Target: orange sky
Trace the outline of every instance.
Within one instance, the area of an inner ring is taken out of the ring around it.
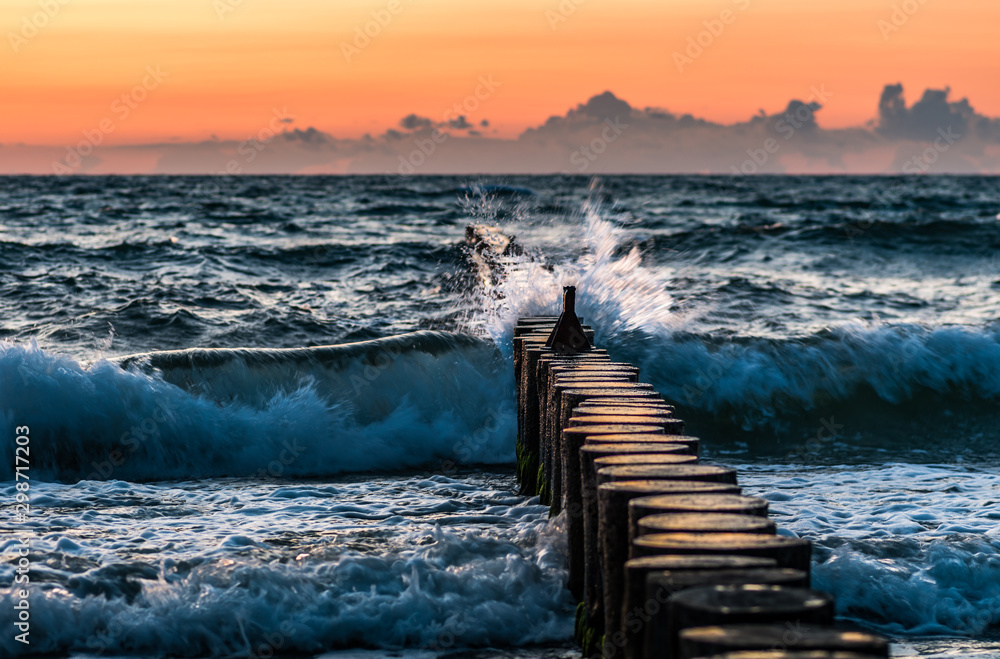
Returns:
[[[813,86],[832,93],[818,120],[826,128],[861,124],[874,117],[879,93],[884,83],[902,82],[912,103],[926,87],[951,86],[954,98],[966,96],[980,113],[1000,117],[1000,3],[988,0],[906,0],[913,13],[885,38],[877,22],[890,21],[901,0],[291,0],[0,0],[0,21],[7,41],[0,49],[0,95],[5,119],[0,126],[0,142],[59,145],[77,141],[81,132],[111,125],[105,143],[134,143],[211,137],[243,139],[267,126],[276,110],[295,117],[294,127],[313,126],[342,138],[382,132],[411,111],[440,121],[448,109],[480,91],[469,120],[489,119],[497,135],[512,136],[607,89],[636,106],[655,106],[725,122],[745,120],[760,108],[775,113],[793,96],[806,100]],[[679,70],[673,57],[725,10],[731,22],[709,40],[703,52]],[[363,49],[345,56],[343,44],[353,44],[356,29],[373,20],[373,11],[391,17]],[[479,86],[481,77],[499,83],[491,92]],[[159,81],[147,72],[159,68]]]

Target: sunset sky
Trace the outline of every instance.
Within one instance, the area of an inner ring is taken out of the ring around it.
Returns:
[[[953,98],[967,97],[981,115],[1000,116],[1000,3],[980,0],[809,0],[396,0],[141,0],[0,0],[0,19],[7,43],[0,49],[0,90],[6,120],[0,125],[0,143],[69,144],[107,119],[114,123],[105,143],[117,144],[245,138],[267,126],[276,110],[294,118],[293,127],[315,127],[340,138],[382,133],[411,112],[440,120],[449,109],[480,92],[467,118],[474,123],[489,119],[488,135],[513,136],[607,89],[636,107],[654,106],[722,122],[744,121],[759,110],[776,113],[792,98],[807,100],[814,86],[831,94],[818,120],[826,128],[861,125],[875,117],[878,96],[884,84],[902,82],[913,95],[927,87],[951,87]],[[706,46],[679,69],[677,58],[707,25],[720,33],[700,36]],[[356,42],[357,31],[368,24],[375,37]],[[373,15],[387,23],[376,30]],[[479,80],[495,82],[488,92]]]

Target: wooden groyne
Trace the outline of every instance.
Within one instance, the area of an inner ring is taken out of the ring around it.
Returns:
[[[569,550],[567,587],[578,602],[576,636],[587,659],[702,658],[761,659],[889,657],[889,642],[875,634],[833,627],[834,602],[829,595],[810,589],[811,542],[779,534],[768,514],[767,500],[742,494],[735,469],[699,462],[700,439],[684,435],[684,421],[675,417],[675,408],[641,378],[637,366],[617,361],[594,343],[594,332],[575,315],[575,289],[566,287],[562,315],[519,318],[512,336],[518,424],[517,447],[519,485],[523,494],[538,495],[554,515],[565,515]],[[466,236],[482,285],[495,285],[523,250],[493,226],[469,225]]]
[[[674,416],[675,409],[648,384],[642,383],[635,365],[614,361],[606,351],[593,346],[593,331],[579,322],[574,311],[575,290],[567,286],[561,317],[521,317],[514,331],[513,347],[518,423],[518,476],[522,493],[539,495],[554,515],[565,514],[569,548],[567,586],[578,602],[576,634],[586,657],[625,658],[762,657],[889,657],[888,641],[876,635],[833,627],[834,603],[829,595],[810,589],[811,542],[777,534],[765,499],[742,495],[735,470],[698,461],[699,439],[684,435],[684,422]]]

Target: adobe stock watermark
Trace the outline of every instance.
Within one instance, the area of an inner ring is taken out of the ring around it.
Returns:
[[[800,129],[813,121],[815,112],[834,94],[826,89],[822,83],[819,88],[814,86],[809,89],[811,93],[807,101],[801,104],[792,111],[786,111],[774,124],[775,131],[787,141],[793,138]],[[760,147],[745,149],[749,158],[738,166],[730,165],[734,175],[750,175],[759,171],[781,148],[781,143],[775,138],[767,137]]]
[[[158,402],[156,408],[151,414],[122,434],[119,439],[120,448],[114,448],[108,452],[106,459],[100,462],[92,461],[93,471],[87,476],[87,480],[109,479],[117,468],[124,466],[132,455],[138,451],[148,439],[159,439],[161,435],[161,425],[166,423],[177,410],[168,398],[161,398]]]
[[[300,444],[298,436],[290,440],[286,439],[282,442],[281,449],[276,459],[270,461],[266,467],[259,469],[255,476],[258,478],[263,478],[267,476],[274,478],[279,478],[284,474],[285,468],[293,465],[302,454],[306,452],[307,447]]]
[[[110,110],[114,117],[107,116],[100,120],[97,126],[82,131],[84,139],[75,145],[66,147],[66,155],[60,160],[52,163],[53,174],[62,175],[75,173],[82,165],[84,159],[92,154],[96,148],[104,142],[106,137],[117,129],[119,123],[128,119],[148,97],[150,93],[159,87],[170,74],[161,70],[159,65],[146,66],[146,74],[142,79],[141,83],[133,87],[111,103]]]
[[[236,176],[244,173],[244,166],[254,162],[257,158],[278,135],[283,134],[288,124],[294,122],[294,116],[289,113],[286,108],[273,108],[271,117],[266,126],[260,129],[238,145],[236,150],[239,157],[232,157],[215,175],[223,179]],[[204,187],[207,192],[218,194],[222,192],[222,186],[213,181],[213,185]]]
[[[471,626],[466,620],[464,615],[460,614],[458,615],[449,617],[444,623],[436,638],[420,646],[421,650],[429,651],[437,653],[443,653],[439,656],[446,656],[447,651],[455,649],[458,644],[458,640],[471,629]]]
[[[938,128],[937,132],[938,136],[931,145],[926,148],[920,153],[916,154],[905,162],[902,167],[902,172],[910,174],[920,174],[925,173],[935,164],[942,154],[948,151],[957,141],[961,139],[962,135],[954,132],[950,126],[946,129]]]
[[[371,20],[355,27],[352,42],[340,41],[340,48],[345,60],[349,63],[373,42],[392,21],[394,17],[402,11],[403,5],[401,0],[389,0],[384,8],[371,11]]]
[[[891,34],[898,32],[923,5],[926,4],[927,0],[903,0],[902,4],[892,4],[892,11],[888,19],[879,19],[876,24],[884,41],[888,41]]]
[[[359,396],[368,387],[381,377],[383,373],[393,365],[403,352],[403,348],[395,344],[388,344],[380,347],[378,352],[373,355],[365,356],[363,362],[365,366],[361,371],[352,373],[349,379],[350,383],[353,387],[354,396]]]
[[[19,588],[11,590],[15,600],[13,617],[16,618],[12,625],[21,633],[13,635],[16,641],[25,645],[30,645],[30,592],[29,588],[30,582],[30,537],[24,536],[16,539],[20,546],[15,549],[18,556],[16,563],[14,582]]]
[[[840,431],[846,426],[835,422],[833,415],[829,419],[825,418],[820,420],[820,426],[817,430],[816,434],[802,445],[791,451],[785,456],[784,460],[789,461],[797,458],[804,459],[818,454],[831,442],[833,442],[840,437]]]
[[[622,651],[628,650],[635,656],[637,649],[636,642],[642,639],[642,646],[647,643],[642,637],[648,630],[664,623],[666,617],[661,612],[669,609],[671,597],[686,589],[663,586],[659,586],[652,595],[647,587],[645,601],[626,612],[623,621],[624,629],[606,633],[603,647],[597,652],[592,653],[587,659],[614,659],[617,655],[630,656]],[[793,621],[789,620],[783,623],[780,636],[769,649],[775,652],[785,652],[796,649],[806,637],[806,632],[803,628],[801,619]],[[649,655],[649,647],[642,647],[644,651]]]
[[[213,0],[213,6],[220,21],[225,19],[225,15],[234,11],[243,4],[244,0]]]
[[[14,539],[21,545],[15,549],[18,556],[12,585],[20,586],[11,590],[12,597],[15,601],[13,607],[14,627],[21,633],[13,635],[15,640],[25,645],[30,645],[30,536],[25,535]],[[27,523],[30,512],[30,429],[27,425],[14,428],[15,443],[14,469],[15,473],[14,520],[19,523]]]
[[[501,422],[505,416],[502,409],[492,409],[487,415],[481,426],[470,436],[456,442],[452,448],[459,464],[470,464],[475,456],[488,446],[491,440],[500,428]]]
[[[281,654],[281,650],[288,650],[286,646],[294,637],[295,629],[289,621],[283,621],[277,630],[270,633],[263,633],[259,641],[245,640],[249,645],[244,654],[235,656],[243,656],[247,659],[270,659]],[[102,655],[109,651],[116,651],[123,645],[121,641],[126,638],[126,630],[117,617],[113,617],[101,631],[96,631],[87,638],[86,645],[91,654]]]
[[[50,21],[72,0],[38,0],[37,4],[40,10],[22,17],[20,29],[16,32],[12,31],[8,33],[8,39],[15,54],[19,53],[24,46],[50,24]]]
[[[919,365],[918,357],[929,352],[926,347],[925,341],[925,337],[918,335],[914,336],[907,336],[903,338],[901,349],[894,354],[889,362],[892,367],[893,374],[898,376],[905,367]]]
[[[584,4],[587,0],[561,0],[555,10],[551,9],[547,9],[544,13],[546,19],[551,29],[554,31],[560,23],[566,22],[571,15],[575,13],[580,6]]]
[[[452,457],[444,459],[433,473],[438,473],[449,477],[453,476],[464,466],[475,464],[474,458],[484,449],[488,447],[492,439],[500,428],[503,421],[510,413],[501,406],[488,411],[481,425],[469,435],[454,442],[452,446]]]
[[[590,164],[598,159],[607,149],[609,145],[617,141],[629,126],[620,120],[620,116],[616,116],[613,120],[609,118],[605,119],[601,134],[593,139],[586,145],[582,145],[571,153],[569,159],[570,164],[575,166],[578,172],[583,173],[589,168]],[[565,171],[562,173],[570,173]]]
[[[652,596],[646,597],[644,602],[625,612],[623,620],[625,630],[606,631],[603,647],[597,652],[590,655],[589,659],[611,659],[627,648],[631,642],[635,640],[651,622],[657,621],[657,615],[669,605],[670,597],[676,593],[671,589],[660,586]]]
[[[901,168],[903,173],[914,175],[927,173],[945,152],[946,152],[964,136],[955,132],[950,127],[937,129],[938,137],[928,146],[905,161]],[[873,211],[888,208],[902,200],[909,191],[909,181],[899,181],[881,189],[876,194],[875,203],[869,208],[864,210],[862,219],[845,225],[845,232],[848,238],[853,242],[854,238],[864,234],[872,227],[877,219]]]
[[[728,25],[732,24],[736,21],[737,13],[730,9],[723,9],[716,18],[701,21],[705,28],[693,36],[689,36],[683,51],[673,51],[672,58],[679,73],[683,73],[686,67],[690,65],[704,53],[706,49],[711,47],[723,33]],[[746,11],[750,5],[750,0],[731,0],[739,11]]]
[[[706,393],[716,386],[719,382],[733,366],[735,360],[731,358],[725,361],[724,365],[715,360],[705,369],[699,369],[693,382],[684,384],[682,388],[686,404],[690,406],[699,405]]]
[[[417,148],[413,150],[406,156],[400,155],[397,170],[400,175],[410,175],[415,173],[417,168],[421,167],[436,152],[438,148],[450,139],[450,134],[434,127],[426,137],[418,136],[414,137],[414,143]],[[502,84],[493,79],[493,74],[478,77],[478,83],[473,92],[446,110],[443,114],[443,121],[446,125],[475,113],[480,107],[482,102],[490,98]]]
[[[163,430],[174,424],[179,410],[171,400],[165,397],[159,399],[155,409],[141,421],[133,425],[118,438],[117,446],[108,451],[105,460],[91,462],[92,471],[87,475],[87,480],[106,480],[111,478],[117,470],[125,466],[133,455],[139,451],[150,440],[165,441]],[[299,443],[299,437],[282,440],[280,447],[276,447],[276,458],[257,471],[256,476],[262,478],[269,476],[278,478],[306,452],[307,447]]]

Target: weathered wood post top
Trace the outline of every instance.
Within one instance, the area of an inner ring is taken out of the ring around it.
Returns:
[[[590,351],[592,347],[586,336],[583,328],[575,311],[575,286],[563,286],[563,310],[546,342],[545,346],[558,353],[569,354],[576,354]]]

